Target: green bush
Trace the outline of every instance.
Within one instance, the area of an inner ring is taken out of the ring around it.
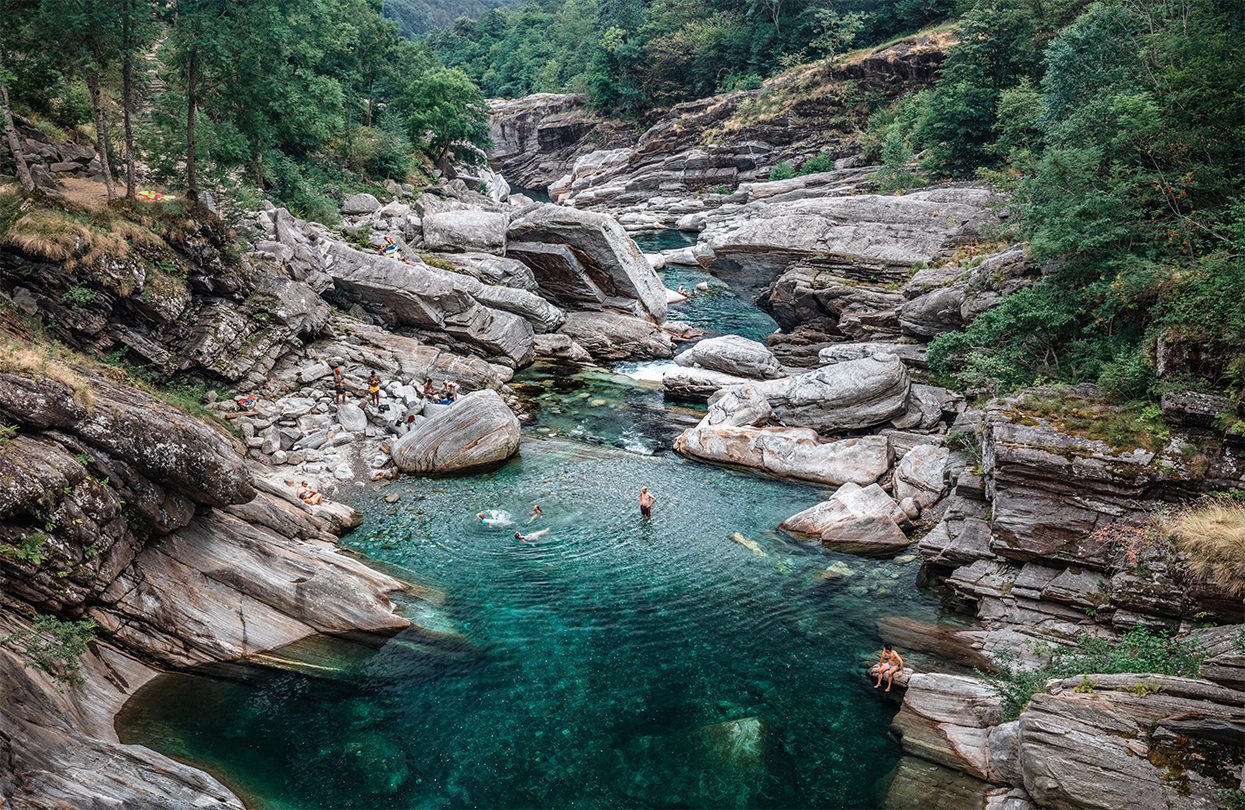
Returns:
[[[772,167],[769,176],[769,180],[773,181],[790,179],[796,177],[796,172],[790,161],[783,161]]]
[[[805,175],[830,171],[834,169],[835,158],[829,153],[823,152],[807,160],[802,163],[799,169],[799,175]]]
[[[1141,399],[1148,397],[1156,381],[1154,370],[1148,358],[1139,349],[1124,350],[1104,365],[1099,373],[1097,381],[1101,389],[1112,399],[1122,401]]]
[[[28,628],[0,637],[0,646],[8,647],[26,660],[27,666],[42,670],[63,683],[74,684],[80,682],[80,658],[86,651],[97,626],[93,620],[67,621],[48,615],[40,614]]]
[[[1036,669],[1025,669],[1013,658],[1003,661],[999,673],[978,673],[1001,701],[1004,720],[1015,720],[1028,704],[1033,695],[1043,692],[1049,680],[1096,674],[1147,673],[1189,677],[1197,677],[1206,653],[1193,641],[1155,634],[1146,629],[1135,629],[1116,640],[1109,640],[1082,633],[1071,647],[1037,646],[1035,652],[1049,655],[1049,663]]]

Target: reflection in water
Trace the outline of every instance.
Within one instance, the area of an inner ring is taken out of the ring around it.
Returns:
[[[877,648],[874,615],[901,612],[931,618],[935,605],[912,588],[913,564],[843,558],[784,538],[772,528],[783,518],[821,498],[815,490],[682,461],[668,453],[646,456],[576,443],[528,439],[519,458],[495,473],[459,479],[405,479],[369,496],[366,522],[348,544],[409,571],[411,579],[446,590],[445,613],[462,634],[457,640],[405,632],[371,656],[356,658],[345,680],[267,669],[242,680],[178,676],[157,681],[131,702],[118,724],[123,737],[209,766],[262,807],[596,806],[873,806],[878,782],[897,760],[900,750],[885,732],[894,707],[869,688],[860,666]],[[487,508],[510,512],[524,531],[549,530],[528,547],[512,531],[481,527],[473,517]],[[635,498],[645,484],[659,497],[652,521],[640,520]],[[821,575],[833,559],[852,574],[827,581]],[[547,516],[526,526],[533,503]],[[761,554],[731,538],[735,532],[752,541]]]

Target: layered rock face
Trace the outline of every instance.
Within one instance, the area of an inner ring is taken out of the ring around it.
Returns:
[[[353,630],[399,630],[410,623],[396,614],[389,597],[406,586],[338,552],[331,543],[340,525],[309,509],[290,494],[281,497],[259,492],[228,434],[171,408],[150,395],[119,385],[90,370],[59,363],[25,371],[9,362],[0,378],[0,420],[15,429],[0,446],[6,472],[0,499],[0,635],[25,629],[31,609],[94,619],[104,635],[83,658],[82,685],[66,692],[7,648],[0,651],[0,738],[6,794],[20,807],[88,806],[107,798],[121,805],[183,803],[199,806],[240,807],[232,795],[209,777],[143,748],[117,744],[110,718],[135,689],[155,674],[149,663],[178,666],[237,658],[291,643],[314,633]]]
[[[625,127],[602,123],[585,110],[583,97],[540,94],[523,99],[491,101],[493,147],[489,154],[493,165],[524,187],[548,186],[555,202],[627,212],[625,224],[650,227],[671,226],[679,217],[740,200],[729,193],[693,194],[765,178],[771,167],[783,160],[799,161],[826,151],[838,158],[850,154],[850,137],[857,113],[846,99],[853,86],[885,95],[916,89],[931,81],[952,39],[946,34],[910,39],[849,60],[801,66],[767,81],[764,87],[678,104],[637,139],[628,137]],[[827,119],[844,122],[827,128]]]

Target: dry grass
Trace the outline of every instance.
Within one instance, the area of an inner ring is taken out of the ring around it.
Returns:
[[[1245,504],[1223,500],[1216,500],[1193,506],[1179,513],[1170,520],[1169,526],[1178,547],[1186,555],[1189,572],[1214,588],[1235,597],[1245,598]]]
[[[6,339],[0,339],[0,372],[19,374],[35,377],[37,379],[46,378],[55,380],[72,389],[74,400],[84,407],[89,409],[93,402],[93,393],[88,382],[71,368],[53,347],[13,342]]]
[[[164,248],[164,243],[157,235],[139,225],[120,218],[98,213],[93,215],[72,211],[38,207],[32,207],[22,213],[3,236],[3,241],[30,255],[61,264],[71,270],[79,266],[91,266],[105,258],[126,259],[134,247]]]

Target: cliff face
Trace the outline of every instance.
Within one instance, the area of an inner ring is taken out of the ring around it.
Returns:
[[[767,177],[771,167],[784,160],[798,162],[824,152],[839,159],[855,152],[855,137],[868,115],[868,108],[858,100],[862,92],[889,97],[931,84],[953,38],[947,33],[935,33],[910,38],[890,46],[833,61],[808,64],[776,76],[757,89],[725,94],[676,105],[653,122],[637,139],[622,123],[604,121],[588,110],[583,96],[540,94],[517,100],[498,100],[491,102],[493,147],[488,156],[495,167],[520,187],[549,188],[555,201],[585,207],[624,208],[662,197],[679,197]]]

